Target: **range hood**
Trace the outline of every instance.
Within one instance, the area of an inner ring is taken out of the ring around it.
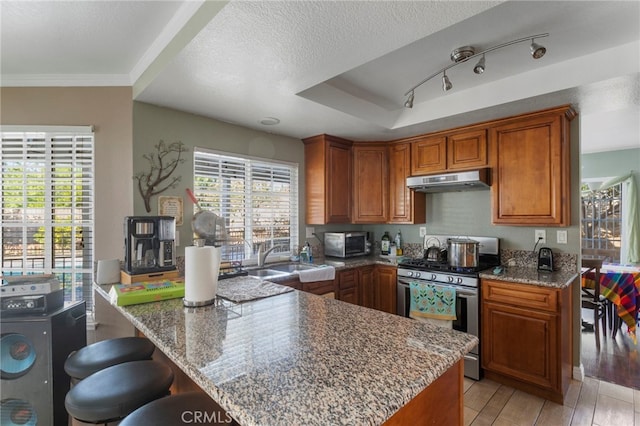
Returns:
[[[479,170],[450,173],[436,175],[408,177],[406,186],[417,191],[429,193],[476,190],[489,189],[488,172],[488,168],[478,169]]]

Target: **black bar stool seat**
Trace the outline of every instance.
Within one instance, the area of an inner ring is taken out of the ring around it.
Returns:
[[[224,410],[204,392],[187,392],[158,399],[139,408],[126,417],[118,426],[173,426],[192,425],[197,423],[211,425],[223,425],[236,424]]]
[[[111,366],[126,362],[151,359],[155,346],[149,339],[141,337],[124,337],[100,341],[85,347],[71,354],[65,362],[64,367],[65,371],[72,379],[74,383],[85,378],[98,371]]]
[[[104,423],[123,418],[138,408],[154,400],[167,395],[173,380],[173,373],[170,367],[160,362],[151,360],[128,362],[108,367],[89,376],[74,386],[66,395],[65,404],[68,413],[73,417],[81,421],[89,423]]]

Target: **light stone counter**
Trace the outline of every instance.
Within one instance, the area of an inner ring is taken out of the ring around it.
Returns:
[[[458,362],[479,341],[470,335],[299,291],[291,292],[239,304],[230,309],[220,306],[185,309],[180,299],[115,308],[242,425],[348,425],[381,424]],[[97,293],[108,299],[109,286],[96,286]],[[227,280],[229,285],[247,278],[241,277]]]
[[[564,270],[551,272],[542,272],[537,270],[537,268],[515,267],[505,267],[503,273],[496,274],[490,269],[479,274],[480,278],[485,279],[490,279],[502,281],[515,282],[525,284],[562,289],[568,287],[578,277],[578,273]]]

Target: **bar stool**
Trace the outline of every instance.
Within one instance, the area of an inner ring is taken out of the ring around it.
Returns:
[[[103,424],[120,420],[138,408],[150,402],[168,394],[174,376],[170,367],[158,361],[148,360],[127,362],[108,367],[89,376],[75,385],[67,394],[65,398],[65,407],[70,416],[82,422]]]
[[[64,367],[65,371],[71,378],[71,383],[74,384],[96,372],[108,367],[126,362],[151,359],[155,346],[149,339],[141,337],[126,337],[105,340],[89,345],[69,355],[65,362]]]
[[[187,392],[158,399],[139,408],[126,417],[118,426],[177,426],[198,424],[217,425],[237,424],[219,405],[203,392]]]

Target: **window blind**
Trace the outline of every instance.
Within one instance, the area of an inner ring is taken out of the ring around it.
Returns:
[[[94,136],[90,127],[36,128],[32,131],[15,129],[3,125],[1,132],[0,162],[2,169],[0,176],[0,186],[2,197],[0,233],[2,273],[8,275],[54,273],[64,286],[65,301],[88,300],[87,307],[91,306],[93,262],[94,208]]]
[[[198,148],[194,149],[194,193],[203,209],[211,210],[225,219],[228,237],[222,246],[222,260],[234,261],[249,258],[260,243],[265,243],[267,248],[277,246],[273,253],[290,254],[298,243],[298,165],[262,159],[241,157]]]

